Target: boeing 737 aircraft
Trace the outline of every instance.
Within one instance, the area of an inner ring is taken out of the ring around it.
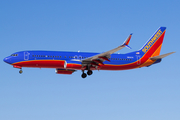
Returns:
[[[106,52],[100,53],[77,52],[73,52],[51,51],[23,51],[14,53],[10,56],[4,58],[4,62],[9,63],[7,64],[13,65],[14,68],[18,68],[20,69],[19,73],[22,73],[22,67],[48,68],[55,68],[57,74],[71,74],[77,70],[81,70],[82,72],[82,78],[86,78],[88,74],[89,75],[92,75],[92,70],[125,70],[144,67],[153,65],[154,64],[161,62],[161,59],[175,52],[171,52],[166,54],[160,55],[161,48],[164,37],[166,31],[166,27],[160,27],[145,44],[141,49],[130,53],[124,54],[116,54],[114,53],[118,51],[125,47],[129,47],[130,48],[128,45],[130,41],[132,34],[130,34],[123,44],[113,49]],[[87,71],[87,74],[84,72]]]

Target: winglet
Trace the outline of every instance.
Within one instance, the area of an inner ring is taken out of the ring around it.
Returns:
[[[130,45],[129,47],[128,45],[132,36],[132,33],[131,33],[128,38],[124,41],[123,45],[124,45],[129,48],[131,49]]]

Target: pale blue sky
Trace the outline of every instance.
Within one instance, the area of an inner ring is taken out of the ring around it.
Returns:
[[[0,0],[0,38],[1,42],[0,47],[1,70],[0,81],[0,119],[3,120],[92,120],[168,120],[180,120],[180,94],[179,49],[180,7],[180,0],[174,0],[168,1],[160,0],[152,0],[148,1],[138,0],[92,0],[88,1],[80,0],[73,1],[69,0],[64,1],[60,0],[53,0],[49,1],[39,0],[33,0],[29,1],[19,0],[14,1],[8,0],[4,1]],[[76,72],[71,75],[60,75],[56,74],[54,69],[23,68],[23,75],[18,73],[19,70],[3,62],[3,58],[15,52],[25,50],[39,50],[72,51],[103,52],[111,49],[123,43],[130,33],[134,33],[130,42],[131,49],[124,48],[120,53],[125,53],[134,51],[139,49],[160,26],[165,26],[167,29],[162,47],[161,54],[176,51],[176,53],[163,59],[161,63],[145,68],[123,71],[95,71],[93,75],[84,79],[81,78],[81,71]]]

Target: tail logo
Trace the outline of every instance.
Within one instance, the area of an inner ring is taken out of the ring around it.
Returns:
[[[151,39],[144,47],[142,50],[145,54],[150,48],[158,39],[162,34],[163,33],[160,28],[156,33]]]

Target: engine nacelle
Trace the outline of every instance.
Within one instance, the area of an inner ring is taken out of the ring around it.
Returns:
[[[80,61],[65,61],[64,64],[64,68],[67,69],[78,69],[78,70],[82,68],[82,65]]]

